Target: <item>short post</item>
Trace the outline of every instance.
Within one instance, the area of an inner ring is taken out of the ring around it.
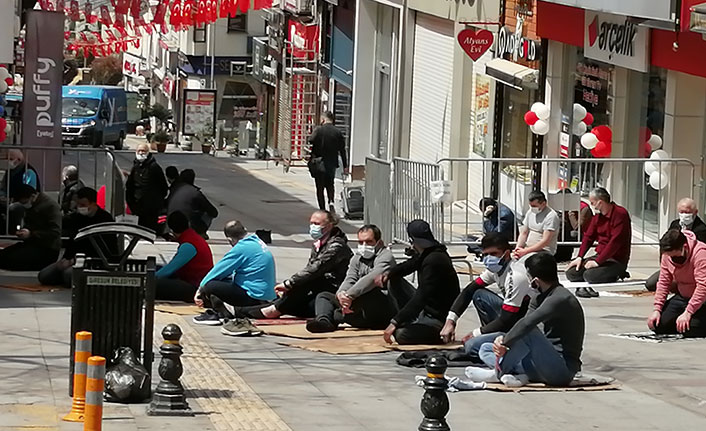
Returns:
[[[86,400],[84,426],[84,431],[101,431],[102,427],[103,401],[104,384],[106,363],[105,358],[98,356],[92,356],[87,361],[88,367],[86,385]]]
[[[162,335],[164,339],[163,345],[160,348],[160,353],[162,357],[158,369],[161,380],[154,392],[152,401],[147,409],[147,415],[154,416],[192,416],[194,415],[185,398],[184,389],[179,379],[183,373],[183,369],[180,357],[183,353],[182,347],[179,343],[182,333],[181,329],[176,324],[168,324],[162,331]]]
[[[87,331],[80,331],[75,334],[74,372],[73,379],[73,389],[72,406],[70,411],[63,419],[64,421],[81,422],[84,420],[86,389],[87,362],[92,353],[92,333]]]
[[[421,403],[421,410],[424,416],[423,420],[418,428],[418,431],[451,431],[445,418],[449,410],[449,403],[446,391],[448,384],[445,373],[448,367],[446,359],[440,356],[434,356],[427,359],[426,364],[427,376],[424,380],[424,387],[425,391]]]

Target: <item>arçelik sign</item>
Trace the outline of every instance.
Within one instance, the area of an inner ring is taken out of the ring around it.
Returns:
[[[584,55],[589,58],[647,73],[649,66],[649,29],[640,26],[626,17],[622,16],[586,11],[585,16],[584,47]]]

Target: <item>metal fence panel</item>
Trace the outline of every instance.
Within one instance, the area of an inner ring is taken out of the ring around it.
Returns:
[[[406,231],[406,226],[411,220],[418,219],[426,220],[430,225],[434,233],[441,239],[443,238],[443,209],[441,205],[433,203],[431,198],[430,187],[431,182],[440,179],[441,172],[438,164],[433,164],[408,160],[395,157],[393,161],[393,170],[394,182],[392,222],[393,226],[393,240],[401,242],[408,242],[408,237]]]
[[[392,198],[393,194],[392,177],[392,163],[388,161],[371,157],[366,158],[365,173],[365,210],[364,219],[366,224],[375,224],[382,230],[383,240],[388,245],[392,240],[393,236],[392,219],[390,216],[392,212]]]

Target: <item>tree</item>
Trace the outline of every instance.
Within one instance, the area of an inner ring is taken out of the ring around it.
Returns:
[[[91,65],[92,74],[95,84],[100,85],[116,85],[120,83],[123,78],[121,59],[116,55],[111,56],[96,58]]]

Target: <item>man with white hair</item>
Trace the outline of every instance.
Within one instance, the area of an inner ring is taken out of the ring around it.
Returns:
[[[68,215],[76,211],[77,205],[77,199],[76,195],[78,190],[84,188],[84,183],[79,178],[79,173],[77,167],[73,165],[66,165],[62,171],[62,189],[59,201],[63,215]]]
[[[682,198],[677,205],[678,218],[672,221],[668,230],[674,229],[685,230],[693,232],[698,241],[706,243],[706,225],[698,215],[698,211],[695,200],[688,198]],[[645,284],[648,291],[655,291],[656,289],[660,274],[660,270],[651,275],[647,280]]]

